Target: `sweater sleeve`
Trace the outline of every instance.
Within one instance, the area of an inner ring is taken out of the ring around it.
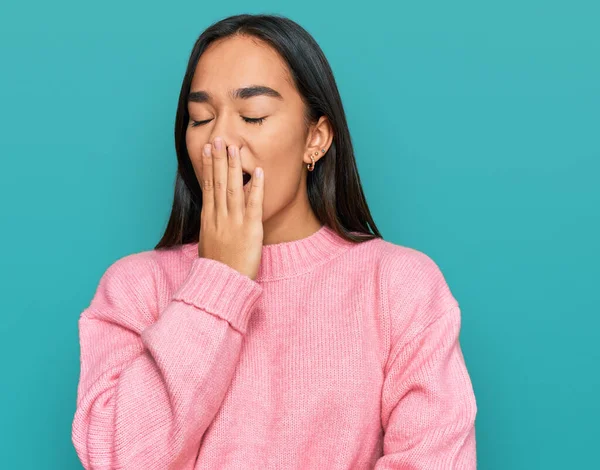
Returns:
[[[80,314],[79,323],[81,369],[77,395],[77,405],[72,426],[72,442],[85,469],[192,469],[205,431],[220,408],[238,362],[243,338],[252,309],[262,292],[262,285],[221,262],[204,258],[195,258],[184,282],[175,292],[167,305],[158,313],[157,289],[166,289],[166,283],[160,277],[155,261],[140,257],[144,252],[124,257],[109,267],[102,277],[90,305]]]
[[[461,311],[437,265],[429,257],[424,257],[424,268],[414,274],[415,281],[402,280],[407,296],[398,296],[396,302],[391,303],[392,328],[390,353],[385,368],[384,384],[382,390],[382,424],[384,432],[383,455],[376,461],[375,470],[393,469],[412,470],[476,470],[475,422],[477,406],[472,385],[460,345]]]

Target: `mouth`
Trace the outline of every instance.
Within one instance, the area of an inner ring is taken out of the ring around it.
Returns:
[[[251,174],[250,174],[245,171],[243,171],[243,187],[246,188],[248,183],[250,182],[251,178]]]

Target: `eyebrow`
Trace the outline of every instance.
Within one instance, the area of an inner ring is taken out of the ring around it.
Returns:
[[[281,94],[275,90],[267,86],[252,85],[254,86],[243,87],[234,90],[230,90],[229,95],[232,99],[247,99],[258,96],[266,96],[278,99],[279,100],[284,100]],[[188,95],[188,102],[204,103],[212,100],[211,94],[203,90],[196,91],[191,91]]]

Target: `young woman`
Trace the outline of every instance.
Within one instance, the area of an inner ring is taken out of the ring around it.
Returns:
[[[131,254],[116,261],[105,271],[89,307],[79,316],[81,371],[72,430],[73,443],[85,469],[166,469],[282,468],[291,469],[476,469],[475,422],[477,406],[459,342],[460,309],[436,263],[424,253],[383,240],[372,219],[360,183],[343,107],[330,66],[314,39],[301,26],[284,17],[269,15],[240,15],[224,19],[208,28],[195,43],[181,87],[175,125],[175,144],[179,163],[172,212],[164,235],[154,250]]]

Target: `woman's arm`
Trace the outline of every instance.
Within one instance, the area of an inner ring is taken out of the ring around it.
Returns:
[[[196,257],[185,280],[159,315],[156,289],[166,289],[166,282],[161,277],[153,260],[139,257],[144,253],[127,256],[117,261],[105,272],[89,307],[82,312],[79,320],[81,368],[77,397],[77,405],[72,427],[72,439],[80,460],[86,469],[192,469],[204,434],[219,409],[230,383],[238,361],[243,337],[252,308],[262,292],[261,285],[219,261]]]
[[[387,322],[389,337],[389,352],[384,370],[381,418],[384,434],[383,456],[376,462],[375,469],[432,470],[474,470],[476,466],[475,424],[477,406],[472,385],[460,346],[461,310],[437,264],[427,255],[416,250],[393,246],[387,255],[383,266],[382,313]]]

